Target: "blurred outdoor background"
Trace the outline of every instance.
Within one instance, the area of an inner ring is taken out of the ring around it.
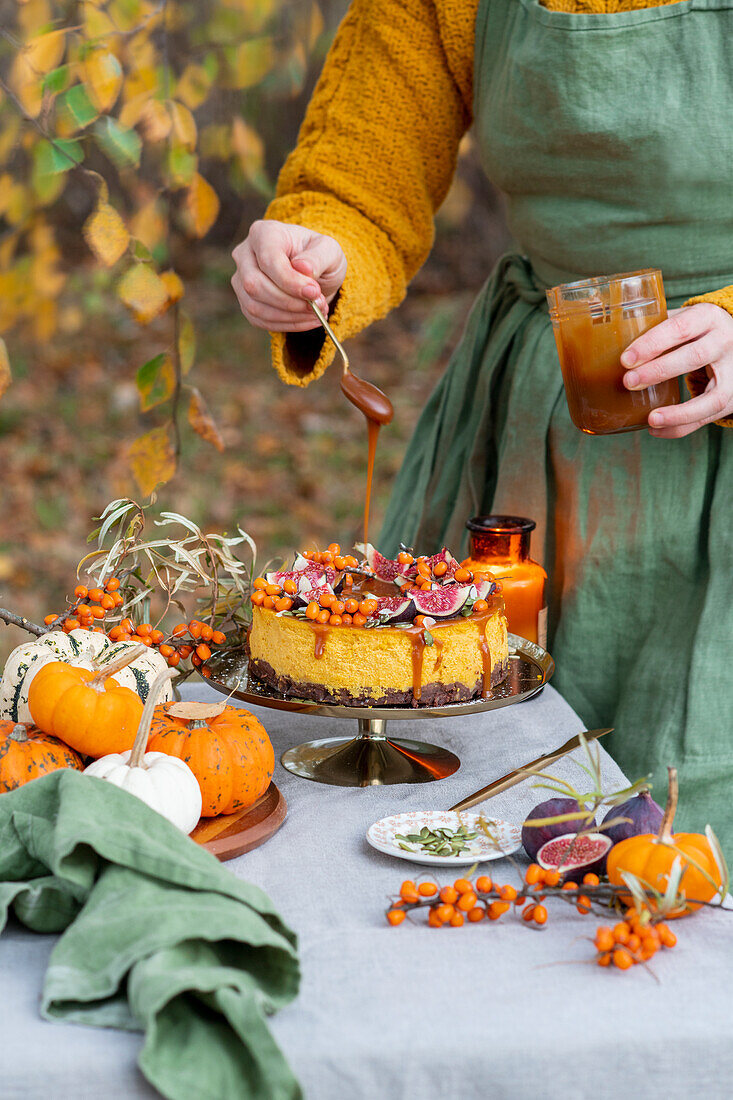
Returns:
[[[367,437],[359,415],[342,399],[335,370],[307,390],[284,388],[270,367],[267,337],[244,322],[230,286],[232,251],[273,194],[278,169],[294,144],[309,96],[348,0],[73,0],[0,0],[0,605],[38,622],[70,593],[93,520],[113,497],[130,496],[143,503],[158,481],[156,508],[178,510],[209,530],[231,530],[237,522],[256,540],[260,561],[301,546],[360,538]],[[372,528],[377,532],[391,485],[419,411],[444,367],[475,293],[508,241],[498,198],[484,181],[467,137],[454,186],[437,218],[437,244],[399,311],[349,343],[354,368],[391,394],[396,420],[380,435]],[[0,625],[0,661],[26,635]]]

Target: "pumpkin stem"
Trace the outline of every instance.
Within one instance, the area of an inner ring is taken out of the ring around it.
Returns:
[[[673,824],[678,802],[678,783],[677,768],[668,765],[668,795],[664,815],[658,836],[659,841],[666,844],[670,844],[674,843],[673,836]]]
[[[152,684],[142,713],[135,740],[128,763],[130,767],[141,766],[146,749],[154,710],[165,684],[178,674],[171,667],[161,671]],[[141,646],[142,650],[147,647]]]
[[[10,740],[22,743],[28,742],[29,739],[27,735],[27,727],[21,723],[16,723],[8,736]]]
[[[122,652],[117,659],[101,668],[97,665],[97,670],[93,678],[89,681],[87,686],[99,691],[103,691],[106,680],[113,676],[145,653],[148,648],[142,643]]]

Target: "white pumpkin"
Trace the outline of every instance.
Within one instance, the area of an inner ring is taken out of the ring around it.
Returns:
[[[125,651],[138,643],[127,641],[112,642],[105,634],[79,629],[69,632],[53,631],[18,646],[9,654],[0,683],[0,718],[18,722],[32,722],[28,705],[28,690],[31,682],[39,668],[52,661],[62,661],[83,667],[100,669],[113,662]],[[147,699],[151,685],[157,674],[168,667],[166,661],[157,650],[149,648],[114,676],[119,684],[137,692],[143,702]],[[161,701],[172,699],[172,689],[169,679],[165,685]]]
[[[150,690],[141,718],[133,748],[122,753],[109,754],[95,761],[85,769],[84,773],[112,783],[140,799],[187,834],[196,826],[201,816],[202,796],[198,781],[188,765],[182,760],[161,752],[145,752],[155,704],[163,699],[165,687],[170,685],[170,678],[176,673],[167,668],[157,676]]]

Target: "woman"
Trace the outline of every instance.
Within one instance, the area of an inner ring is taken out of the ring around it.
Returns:
[[[273,332],[274,365],[285,382],[303,386],[320,376],[333,356],[306,303],[316,299],[344,338],[395,307],[431,246],[433,214],[449,187],[461,136],[471,122],[487,174],[506,195],[508,222],[521,251],[503,258],[483,288],[446,374],[427,404],[395,486],[379,548],[389,555],[401,539],[429,553],[443,542],[458,546],[466,517],[479,511],[512,512],[536,517],[552,586],[549,645],[557,663],[556,685],[589,726],[614,725],[610,749],[630,777],[651,772],[663,802],[665,763],[676,763],[682,776],[680,826],[713,823],[724,842],[733,842],[733,698],[730,656],[733,639],[733,431],[733,393],[733,57],[733,0],[478,0],[355,0],[336,38],[295,149],[281,173],[278,197],[236,251],[235,290],[247,319]],[[543,289],[574,278],[660,266],[670,307],[685,307],[627,348],[625,384],[631,389],[686,375],[693,399],[649,414],[649,431],[602,437],[583,436],[569,420]]]

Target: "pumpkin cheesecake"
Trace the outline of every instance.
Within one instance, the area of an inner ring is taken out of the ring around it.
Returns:
[[[416,558],[406,550],[395,561],[383,558],[370,544],[363,548],[363,557],[343,556],[335,543],[326,552],[298,554],[290,570],[271,573],[254,581],[252,622],[248,637],[249,674],[281,694],[317,701],[356,706],[404,705],[437,706],[484,697],[507,676],[508,667],[507,629],[500,584],[489,581],[476,582],[446,549],[431,557]]]

